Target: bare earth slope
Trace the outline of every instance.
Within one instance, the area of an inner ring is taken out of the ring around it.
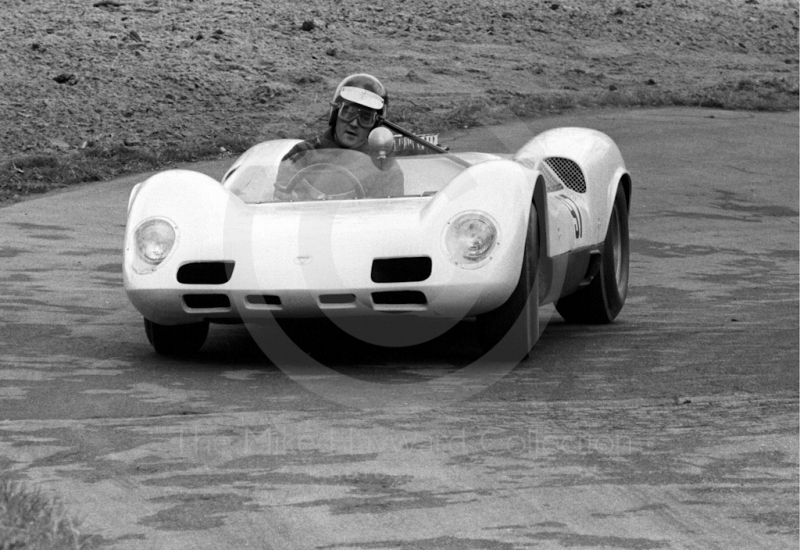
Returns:
[[[33,154],[63,155],[86,147],[134,146],[154,150],[169,144],[203,142],[220,144],[235,138],[251,142],[278,136],[303,136],[316,132],[323,123],[331,90],[345,74],[369,71],[385,81],[392,95],[391,116],[420,130],[482,123],[580,105],[611,104],[693,104],[709,106],[764,108],[797,108],[798,12],[795,2],[772,0],[620,0],[615,2],[512,0],[441,1],[413,0],[268,1],[214,0],[5,0],[0,15],[0,161]]]

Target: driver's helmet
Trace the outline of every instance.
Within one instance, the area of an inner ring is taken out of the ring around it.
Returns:
[[[380,117],[385,117],[388,106],[388,93],[382,83],[372,75],[362,73],[351,75],[342,80],[335,91],[330,105],[329,118],[329,126],[335,126],[339,110],[344,100],[376,111]]]

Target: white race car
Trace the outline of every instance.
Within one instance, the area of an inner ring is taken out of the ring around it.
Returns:
[[[377,322],[412,316],[456,321],[474,317],[479,342],[486,351],[522,360],[539,336],[538,307],[551,302],[569,323],[607,323],[615,320],[626,299],[629,267],[628,217],[632,181],[617,147],[606,134],[586,128],[558,128],[536,135],[514,154],[452,153],[385,120],[370,135],[370,154],[349,150],[320,149],[305,152],[301,168],[286,156],[299,141],[283,139],[259,143],[236,160],[221,181],[190,170],[164,171],[135,186],[130,195],[124,254],[124,287],[131,302],[143,316],[147,338],[159,354],[196,353],[206,340],[209,324],[326,316],[334,320],[359,319]],[[402,191],[386,196],[371,194],[368,187],[387,175],[387,165],[402,172]],[[432,154],[408,154],[392,149],[403,143]]]

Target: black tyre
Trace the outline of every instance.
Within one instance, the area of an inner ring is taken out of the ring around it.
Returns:
[[[628,209],[624,190],[620,184],[616,195],[609,222],[599,271],[590,284],[576,292],[558,300],[556,308],[563,318],[570,323],[589,324],[604,324],[612,322],[621,311],[627,296],[629,275],[629,236]]]
[[[539,257],[539,243],[538,220],[536,209],[532,207],[530,212],[527,236],[521,271],[516,287],[506,302],[498,308],[490,312],[477,316],[476,325],[480,345],[490,358],[517,361],[525,359],[538,338],[538,305],[539,299],[537,274]]]
[[[207,337],[209,325],[207,321],[189,324],[170,326],[157,324],[145,318],[144,325],[147,338],[157,353],[168,356],[175,356],[194,354],[201,348]]]

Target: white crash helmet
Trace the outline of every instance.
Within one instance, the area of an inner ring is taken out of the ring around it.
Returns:
[[[382,83],[372,75],[360,73],[351,75],[342,80],[336,89],[330,104],[329,121],[330,126],[335,125],[339,108],[344,100],[377,111],[380,117],[386,117],[388,105],[388,93]]]

